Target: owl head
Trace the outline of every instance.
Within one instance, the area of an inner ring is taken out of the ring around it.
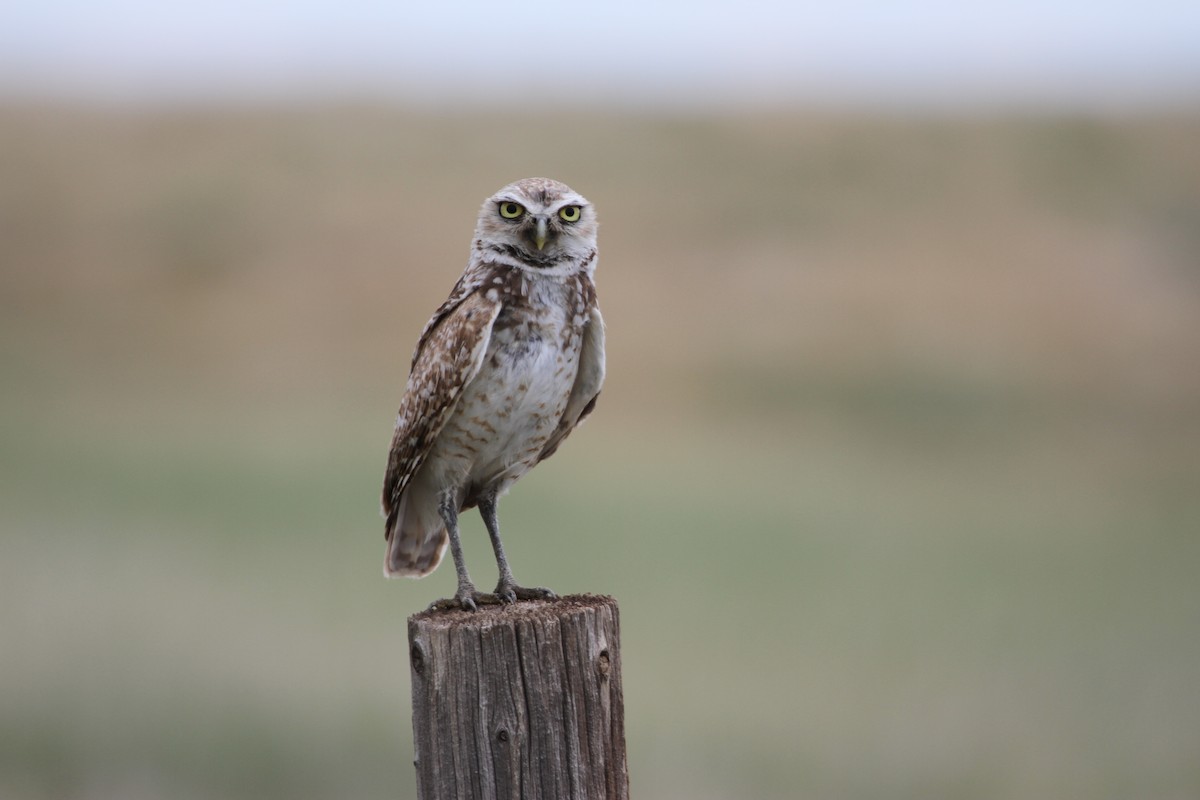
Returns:
[[[513,265],[532,270],[559,271],[566,266],[586,263],[596,248],[597,223],[593,207],[586,199],[561,182],[545,178],[526,178],[505,186],[485,201],[480,211],[475,238],[475,247],[507,258],[499,260],[518,262]]]

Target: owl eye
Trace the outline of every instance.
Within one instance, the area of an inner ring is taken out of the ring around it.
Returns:
[[[563,207],[559,212],[559,215],[562,220],[568,222],[575,222],[579,220],[581,215],[581,207],[572,205]]]
[[[499,212],[501,216],[507,219],[515,219],[519,218],[523,215],[525,210],[520,204],[513,202],[503,202],[499,204]]]

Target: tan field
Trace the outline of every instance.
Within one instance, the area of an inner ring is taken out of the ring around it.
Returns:
[[[639,798],[1188,798],[1200,793],[1200,113],[1151,116],[879,116],[817,112],[704,116],[613,113],[522,115],[423,113],[349,103],[268,110],[0,107],[0,796],[13,800],[414,797],[404,618],[454,589],[448,564],[425,581],[384,582],[377,496],[392,422],[415,337],[463,268],[478,203],[510,179],[542,173],[566,181],[594,201],[602,222],[598,288],[608,327],[609,379],[594,417],[501,504],[501,522],[517,578],[562,592],[611,592],[621,603],[631,786]],[[472,513],[465,529],[468,559],[482,586],[494,575],[483,527]]]

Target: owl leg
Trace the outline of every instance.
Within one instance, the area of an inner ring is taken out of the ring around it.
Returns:
[[[445,524],[449,536],[451,551],[455,565],[458,585],[455,596],[437,601],[430,606],[430,610],[460,609],[474,612],[479,604],[496,604],[501,601],[494,595],[478,592],[470,578],[465,562],[458,526],[457,492],[447,491],[441,497],[439,503],[439,513]]]
[[[491,491],[480,498],[478,504],[481,516],[488,531],[496,559],[499,572],[499,581],[493,595],[502,602],[512,603],[518,600],[547,599],[556,599],[555,593],[548,589],[537,587],[522,587],[516,584],[504,552],[499,533],[496,494]]]

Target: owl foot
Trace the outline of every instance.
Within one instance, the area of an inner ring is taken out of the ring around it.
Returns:
[[[538,587],[521,587],[512,582],[501,580],[494,591],[494,596],[504,603],[513,603],[519,600],[534,600],[545,599],[550,600],[557,599],[557,595],[549,589]]]
[[[437,600],[428,607],[428,611],[460,610],[476,612],[480,606],[509,604],[522,600],[550,600],[557,599],[557,595],[549,589],[538,587],[520,587],[515,584],[501,582],[493,593],[478,592],[473,586],[460,589],[453,597]]]
[[[507,602],[513,602],[493,593],[487,593],[478,591],[472,587],[458,590],[454,597],[437,600],[428,607],[427,611],[460,610],[473,612],[478,610],[478,606],[497,605]],[[520,592],[532,591],[520,589]]]
[[[499,604],[499,600],[493,595],[477,591],[472,584],[461,585],[453,597],[440,599],[431,604],[427,609],[428,611],[453,610],[476,611],[479,605]]]

